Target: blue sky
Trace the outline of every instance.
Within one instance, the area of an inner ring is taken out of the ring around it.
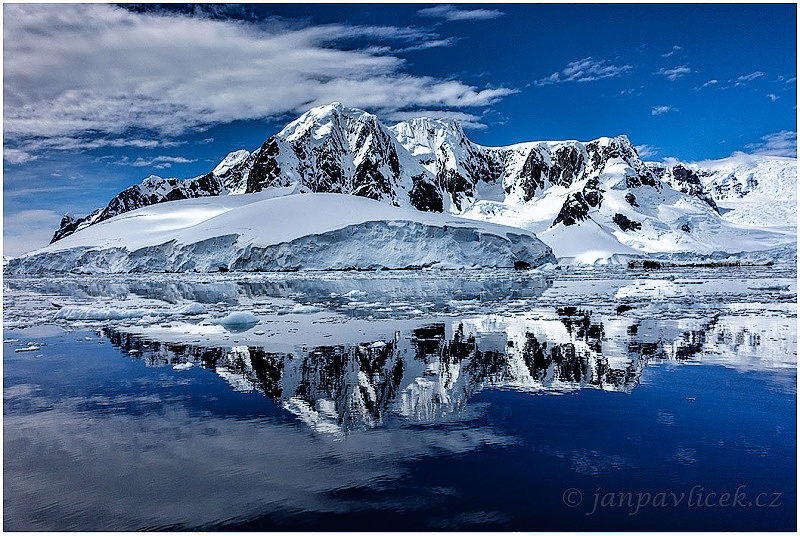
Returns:
[[[227,152],[242,148],[252,150],[309,107],[335,101],[376,113],[387,125],[417,114],[459,118],[473,141],[490,146],[542,139],[589,139],[626,133],[647,160],[675,157],[686,161],[725,157],[737,151],[796,156],[796,6],[792,4],[754,5],[406,4],[155,6],[125,9],[105,4],[69,5],[4,4],[4,255],[15,255],[46,244],[66,210],[81,217],[149,174],[184,178],[208,172]]]

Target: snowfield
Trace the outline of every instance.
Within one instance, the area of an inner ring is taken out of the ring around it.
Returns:
[[[457,122],[421,117],[387,127],[374,115],[336,102],[308,110],[252,152],[241,148],[228,154],[209,174],[182,180],[152,176],[116,195],[107,205],[80,219],[65,215],[51,245],[10,262],[6,270],[17,273],[76,270],[86,272],[264,270],[332,270],[431,267],[508,267],[520,264],[534,266],[553,261],[552,254],[563,264],[625,264],[628,259],[662,255],[744,255],[759,251],[796,251],[797,159],[738,153],[721,160],[686,163],[673,159],[645,164],[626,135],[588,140],[534,141],[493,148],[471,142]]]
[[[431,267],[447,268],[512,267],[520,263],[531,267],[557,262],[550,249],[530,232],[491,223],[474,221],[447,214],[422,212],[356,196],[336,194],[291,194],[295,188],[269,188],[259,193],[180,200],[141,208],[93,225],[48,246],[11,260],[5,269],[9,273],[36,273],[75,271],[88,273],[217,271],[391,269]]]
[[[707,160],[690,163],[680,163],[671,158],[660,165],[668,167],[678,164],[696,173],[705,191],[718,205],[722,219],[734,223],[747,226],[783,229],[796,231],[797,209],[797,162],[796,158],[736,153],[730,157],[718,160]]]

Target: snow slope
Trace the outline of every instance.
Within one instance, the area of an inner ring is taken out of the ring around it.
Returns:
[[[260,193],[181,200],[153,205],[128,212],[82,230],[46,247],[10,261],[6,269],[10,273],[31,273],[67,271],[96,272],[259,270],[321,270],[425,267],[510,267],[518,263],[536,266],[555,260],[550,249],[529,232],[489,223],[477,222],[444,214],[419,212],[360,197],[337,194],[296,194],[294,187],[271,188]]]
[[[724,220],[743,225],[755,227],[766,227],[790,230],[796,228],[797,212],[797,160],[793,158],[737,153],[728,158],[687,163],[670,160],[652,166],[662,174],[665,182],[675,186],[675,168],[680,166],[694,173],[702,186],[704,193],[715,201]]]

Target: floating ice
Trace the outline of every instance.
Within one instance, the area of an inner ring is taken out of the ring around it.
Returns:
[[[175,312],[175,314],[186,315],[196,315],[207,314],[207,309],[203,306],[197,302],[193,302],[179,308]]]
[[[59,310],[54,317],[56,319],[79,320],[117,320],[129,318],[136,318],[151,314],[152,311],[141,309],[133,309],[123,310],[112,308],[101,308],[82,306],[66,306]]]
[[[235,311],[222,318],[215,321],[215,323],[224,326],[244,326],[252,324],[257,324],[259,320],[257,316],[250,312],[244,311]]]

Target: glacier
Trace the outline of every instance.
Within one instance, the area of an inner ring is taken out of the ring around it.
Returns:
[[[339,194],[292,194],[293,188],[278,188],[252,194],[195,198],[156,204],[128,212],[91,226],[45,247],[9,261],[5,273],[80,272],[84,273],[262,271],[440,268],[517,267],[534,267],[557,262],[550,249],[532,234],[516,228],[461,218],[449,214],[429,213],[398,207],[362,197]]]

